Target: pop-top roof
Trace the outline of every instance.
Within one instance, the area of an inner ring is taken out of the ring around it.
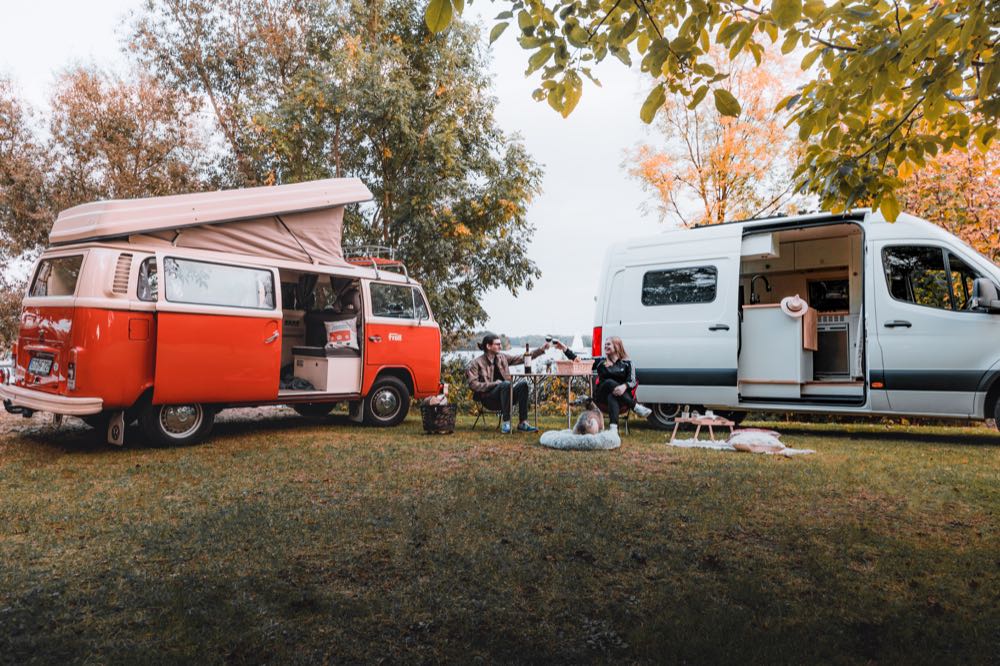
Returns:
[[[341,245],[344,205],[371,200],[372,194],[359,179],[329,179],[296,184],[199,193],[130,200],[116,200],[90,203],[74,207],[60,213],[50,233],[50,242],[55,245],[101,240],[126,239],[132,244],[203,249],[335,266],[345,265]]]
[[[322,180],[285,185],[197,193],[129,200],[113,200],[88,203],[70,208],[60,213],[49,235],[50,242],[55,245],[81,241],[119,238],[159,231],[276,216],[332,208],[370,200],[373,195],[358,178]]]

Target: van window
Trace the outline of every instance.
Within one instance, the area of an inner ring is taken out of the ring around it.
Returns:
[[[212,305],[258,309],[275,309],[275,298],[273,274],[267,270],[227,265],[169,257],[164,259],[165,283],[165,296],[168,301],[182,303]]]
[[[378,283],[372,283],[370,287],[372,303],[372,311],[374,316],[408,319],[427,318],[429,313],[422,297],[416,290],[408,286]],[[415,307],[415,300],[420,304]]]
[[[883,263],[888,289],[894,299],[927,307],[950,310],[962,310],[966,308],[971,297],[972,281],[980,276],[964,262],[952,253],[938,247],[924,246],[898,246],[884,248],[882,252]]]
[[[429,309],[423,296],[419,290],[413,288],[413,294],[415,306],[416,319],[430,319]]]
[[[684,304],[707,303],[715,300],[717,287],[717,269],[713,266],[704,266],[645,272],[643,277],[641,301],[644,306],[654,306],[674,304]]]
[[[73,256],[56,257],[44,259],[40,263],[29,291],[29,296],[34,297],[74,296],[84,255],[71,255]]]
[[[144,301],[151,301],[155,302],[158,298],[158,275],[155,257],[150,257],[143,261],[140,267],[138,279],[137,294],[138,299]]]

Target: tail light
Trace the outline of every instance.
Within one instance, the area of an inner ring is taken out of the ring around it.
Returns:
[[[595,359],[602,355],[602,326],[596,326],[593,328],[592,349],[592,355]]]
[[[67,366],[67,390],[72,391],[76,389],[77,381],[78,350],[75,348],[70,350],[69,359]]]

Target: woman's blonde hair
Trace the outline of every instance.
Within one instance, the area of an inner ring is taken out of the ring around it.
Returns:
[[[624,347],[622,339],[617,336],[612,336],[607,340],[612,346],[618,358],[628,360],[628,355]]]

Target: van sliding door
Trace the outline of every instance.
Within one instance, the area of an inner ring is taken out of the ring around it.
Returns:
[[[612,278],[607,297],[608,307],[605,317],[604,338],[620,336],[636,367],[639,384],[638,398],[642,402],[668,404],[736,405],[738,400],[737,369],[739,259],[742,237],[740,225],[721,225],[701,229],[685,235],[683,242],[672,239],[660,245],[649,245],[633,252],[631,264]]]
[[[281,310],[276,288],[279,283],[276,269],[216,263],[157,253],[161,276],[157,301],[157,331],[153,403],[158,404],[252,402],[275,400],[278,392],[281,344]]]

